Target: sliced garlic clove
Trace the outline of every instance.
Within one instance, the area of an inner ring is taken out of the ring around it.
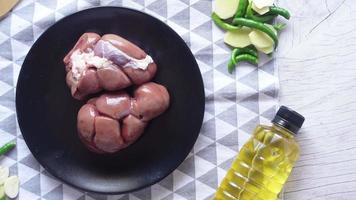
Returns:
[[[10,198],[14,198],[18,195],[19,189],[19,183],[20,185],[19,178],[16,176],[11,176],[6,179],[4,184],[5,194]]]
[[[233,47],[243,48],[251,44],[249,37],[249,32],[250,34],[251,29],[247,28],[241,28],[241,29],[233,31],[229,31],[225,33],[224,40],[225,43]]]
[[[274,51],[274,47],[272,46],[268,47],[260,48],[257,48],[259,51],[264,53],[265,54],[269,54],[273,52]]]
[[[270,8],[268,7],[259,8],[253,3],[252,2],[252,7],[251,8],[260,15],[267,14],[265,13],[269,12]]]
[[[9,175],[9,168],[7,167],[0,166],[0,185],[2,185],[8,177]]]
[[[240,0],[215,0],[214,8],[214,12],[222,19],[226,19],[230,18],[234,16],[238,7],[239,1]]]
[[[261,9],[263,8],[272,6],[274,4],[274,0],[252,0],[253,4],[257,7],[255,8]]]
[[[269,47],[274,45],[274,41],[265,33],[261,31],[257,30],[253,30],[250,34],[249,32],[249,38],[252,44],[257,48],[264,48]]]

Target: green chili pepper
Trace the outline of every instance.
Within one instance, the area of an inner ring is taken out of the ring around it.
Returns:
[[[239,25],[248,27],[257,29],[265,33],[270,37],[271,37],[275,44],[275,49],[278,45],[278,38],[274,31],[272,30],[261,22],[258,22],[250,19],[240,18],[235,18],[233,21],[233,22],[235,25]]]
[[[258,58],[255,56],[248,54],[242,54],[235,56],[233,55],[235,55],[237,51],[235,48],[234,51],[233,50],[232,55],[228,64],[228,72],[231,73],[232,73],[235,68],[236,64],[239,62],[243,61],[248,62],[255,65],[258,65]]]
[[[235,66],[240,60],[237,59],[239,55],[250,55],[254,57],[255,58],[253,62],[253,64],[257,64],[258,60],[258,54],[257,49],[253,46],[247,46],[249,47],[241,48],[237,48],[233,49],[228,65],[228,69],[229,73],[232,73],[235,67]],[[242,59],[241,61],[243,61]]]
[[[276,31],[278,32],[283,31],[281,30],[285,29],[286,25],[285,23],[278,23],[273,25],[274,29],[278,30]]]
[[[273,20],[277,15],[272,14],[270,15],[263,15],[261,16],[255,15],[252,9],[252,4],[249,4],[247,8],[246,15],[247,18],[260,22],[264,22],[263,23]]]
[[[216,25],[223,29],[224,30],[229,31],[233,31],[238,30],[241,28],[227,23],[222,20],[214,11],[211,16]]]
[[[244,54],[249,54],[253,56],[258,57],[258,53],[256,48],[253,46],[248,46],[250,47],[240,48],[236,48],[232,51],[234,52],[235,50],[235,56],[234,54],[235,58],[237,55]]]
[[[231,74],[235,68],[236,63],[237,65],[236,57],[238,53],[239,49],[238,51],[238,48],[234,48],[236,49],[232,49],[234,50],[232,51],[230,59],[228,63],[228,72]]]
[[[11,149],[15,147],[16,143],[14,142],[8,142],[10,143],[6,143],[4,146],[0,147],[0,156],[6,153],[11,150]]]
[[[246,8],[247,8],[249,4],[248,0],[239,0],[239,4],[235,15],[235,18],[239,17],[243,17],[244,16],[246,12]]]
[[[272,6],[271,8],[270,6],[270,11],[267,13],[270,14],[279,15],[285,18],[286,19],[290,19],[290,15],[289,11],[283,8],[278,7],[274,6]]]
[[[233,59],[229,59],[228,66],[228,71],[231,75],[233,71],[234,71],[235,67],[236,64],[232,63],[234,62]]]
[[[255,65],[258,65],[258,58],[249,54],[243,54],[239,55],[235,57],[237,63],[238,62],[245,61]]]

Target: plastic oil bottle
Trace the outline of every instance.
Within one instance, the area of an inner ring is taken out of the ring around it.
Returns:
[[[299,157],[299,147],[294,137],[301,127],[304,121],[304,117],[298,113],[282,105],[272,121],[273,126],[268,126],[258,125],[252,136],[244,145],[241,149],[238,155],[218,189],[215,195],[215,200],[276,200],[283,187],[296,161]]]

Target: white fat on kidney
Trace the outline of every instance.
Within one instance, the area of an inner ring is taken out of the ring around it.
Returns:
[[[130,67],[136,69],[146,70],[148,68],[149,64],[153,63],[153,59],[148,55],[143,59],[138,59],[131,57],[125,53],[108,42],[100,40],[95,46],[94,49],[87,49],[85,53],[79,50],[74,51],[71,56],[70,59],[72,66],[71,70],[74,78],[78,81],[80,79],[86,69],[90,67],[99,69],[104,68],[110,67],[115,64],[122,67]]]
[[[140,69],[145,70],[148,68],[149,64],[153,63],[153,60],[151,56],[147,55],[146,56],[145,58],[141,59],[137,59],[130,56],[116,47],[114,46],[109,42],[101,40],[99,40],[95,46],[94,50],[95,54],[102,57],[110,60],[117,65],[125,68],[126,67],[130,67],[136,69]]]
[[[71,69],[73,76],[76,80],[80,79],[80,78],[85,70],[89,67],[94,67],[98,69],[101,68],[109,67],[114,64],[109,60],[108,59],[97,56],[94,55],[94,51],[88,48],[87,52],[82,52],[79,50],[74,51],[71,56],[70,59],[72,65],[72,69]]]

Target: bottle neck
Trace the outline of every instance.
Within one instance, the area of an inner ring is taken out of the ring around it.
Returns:
[[[295,135],[296,134],[291,131],[287,129],[276,123],[272,123],[272,129],[273,129],[282,136],[286,138],[294,138]]]

